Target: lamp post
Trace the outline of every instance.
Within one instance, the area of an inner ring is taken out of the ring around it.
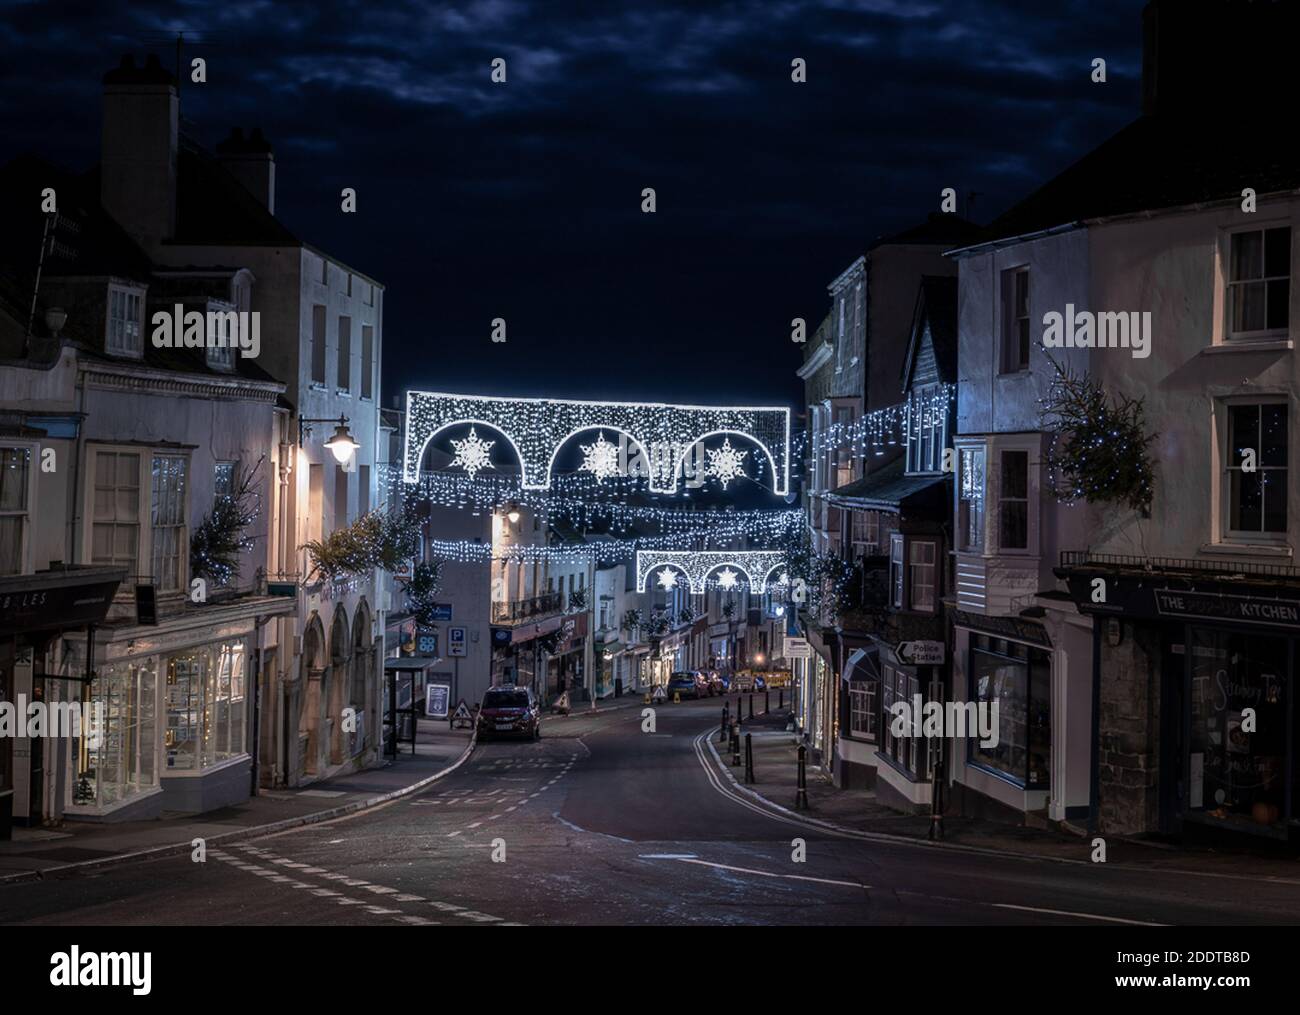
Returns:
[[[361,446],[353,437],[347,426],[348,417],[342,415],[336,418],[299,418],[299,448],[304,447],[305,436],[311,432],[312,424],[325,423],[335,423],[335,430],[328,440],[324,442],[324,447],[330,450],[338,464],[343,465]]]

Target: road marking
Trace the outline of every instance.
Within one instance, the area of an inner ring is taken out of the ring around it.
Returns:
[[[680,857],[674,857],[684,862],[691,863],[709,867],[770,878],[788,879],[869,890],[871,886],[860,883],[808,876],[778,873],[729,865],[696,858]]]
[[[999,903],[986,903],[995,908],[1063,916],[1132,925],[1154,927],[1169,926],[1165,924],[1085,913]]]
[[[642,854],[638,858],[653,859],[662,859],[679,860],[694,859],[698,856],[695,854],[678,854],[665,853],[661,854]]]

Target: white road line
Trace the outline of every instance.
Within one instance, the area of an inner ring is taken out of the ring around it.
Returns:
[[[1169,926],[1165,924],[1076,912],[999,903],[986,903],[994,908],[1066,916],[1075,918],[1149,927]]]
[[[791,874],[784,874],[728,865],[695,858],[677,857],[682,862],[691,863],[714,868],[765,877],[803,881],[869,890],[871,886],[855,882],[844,881]]]

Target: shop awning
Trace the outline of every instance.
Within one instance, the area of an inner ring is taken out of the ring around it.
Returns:
[[[918,509],[936,508],[941,510],[947,507],[949,498],[945,486],[949,474],[905,474],[903,460],[900,459],[863,478],[824,495],[826,500],[839,508],[898,512],[904,509]]]

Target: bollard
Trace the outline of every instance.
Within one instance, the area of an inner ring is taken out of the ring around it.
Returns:
[[[753,705],[753,693],[750,693],[748,700],[748,716],[751,720],[754,716]]]
[[[751,784],[755,782],[752,742],[752,733],[746,733],[745,738],[745,781]]]
[[[928,835],[929,840],[943,840],[944,836],[943,821],[943,811],[944,807],[943,798],[942,759],[938,759],[933,766],[932,775],[932,803],[931,822]]]
[[[731,743],[732,755],[732,765],[737,766],[741,763],[740,752],[740,746],[739,723],[735,723],[732,727]]]
[[[783,710],[784,689],[780,687],[779,691],[778,704],[778,710]]]
[[[807,787],[806,780],[806,745],[800,744],[798,748],[798,766],[797,789],[795,805],[800,809],[808,809]]]
[[[770,691],[765,690],[764,695],[764,712],[765,714],[770,712]]]
[[[727,737],[728,724],[729,714],[727,705],[723,704],[722,711],[721,727],[719,733],[719,742],[725,742]]]

